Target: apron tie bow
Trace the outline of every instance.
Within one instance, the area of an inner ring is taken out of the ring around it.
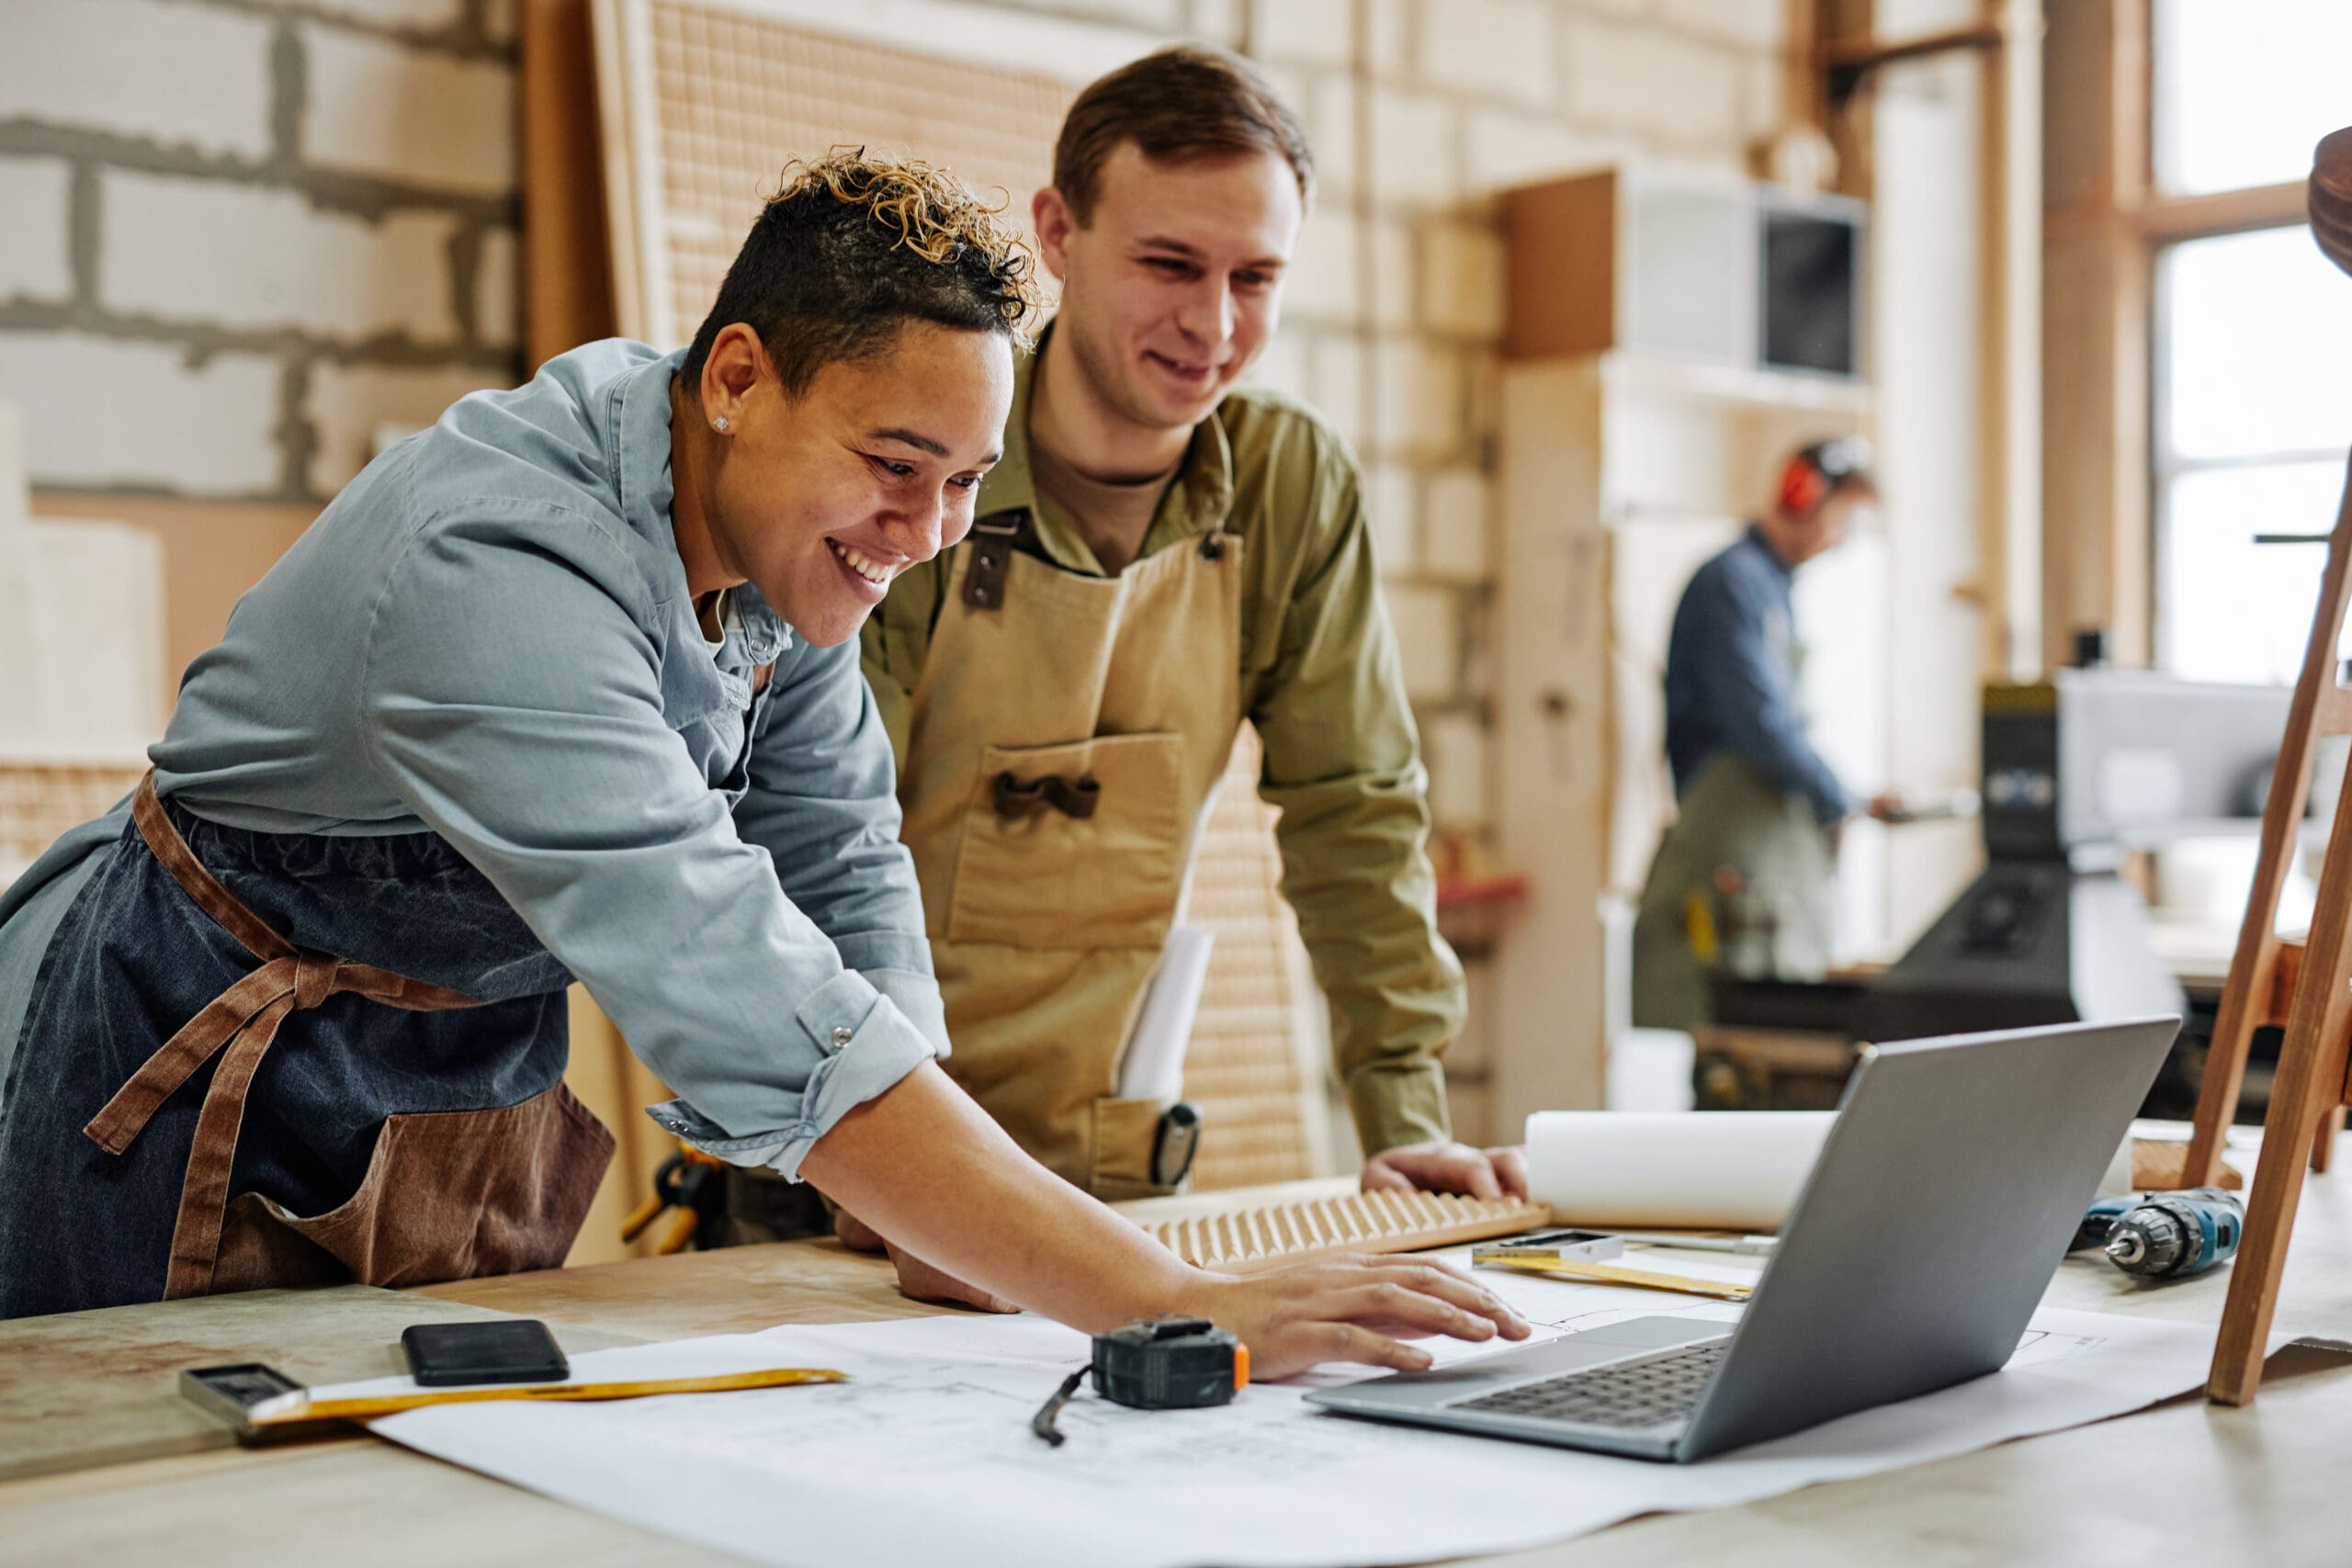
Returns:
[[[471,998],[403,976],[298,948],[228,892],[198,859],[159,804],[151,770],[133,799],[132,818],[150,851],[199,908],[263,962],[198,1012],[139,1068],[83,1130],[107,1155],[123,1155],[164,1101],[209,1060],[221,1058],[202,1100],[175,1224],[165,1295],[175,1297],[209,1292],[220,1247],[238,1135],[250,1081],[286,1017],[346,991],[408,1010],[439,1010],[480,1005]]]

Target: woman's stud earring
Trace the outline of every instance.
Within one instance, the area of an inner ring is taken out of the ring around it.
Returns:
[[[728,433],[729,426],[729,421],[727,416],[719,415],[713,422],[714,429],[722,434]]]

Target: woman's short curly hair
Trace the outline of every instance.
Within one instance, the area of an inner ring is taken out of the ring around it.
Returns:
[[[1002,333],[1018,344],[1039,299],[1028,246],[1002,217],[1008,202],[985,203],[952,173],[921,162],[870,154],[865,149],[836,148],[818,159],[787,164],[778,190],[755,220],[688,353],[682,374],[691,393],[719,331],[741,321],[757,332],[789,397],[802,396],[824,365],[865,359],[888,351],[899,326],[917,320],[956,329]]]

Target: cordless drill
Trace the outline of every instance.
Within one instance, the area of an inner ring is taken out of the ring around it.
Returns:
[[[2237,1195],[2221,1188],[2206,1187],[2168,1192],[2103,1197],[2094,1201],[2077,1232],[2070,1251],[2098,1246],[2121,1271],[2138,1278],[2154,1280],[2188,1277],[2232,1259],[2238,1247],[2244,1211]]]

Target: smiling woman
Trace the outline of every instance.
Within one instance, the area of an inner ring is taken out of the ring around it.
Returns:
[[[1330,1356],[1418,1365],[1392,1333],[1525,1331],[1468,1280],[1391,1262],[1227,1281],[1190,1268],[1028,1157],[935,1067],[948,1045],[913,865],[900,842],[890,748],[850,640],[899,570],[960,536],[1004,435],[1019,326],[1033,304],[1025,255],[960,184],[926,167],[840,153],[793,172],[748,239],[711,320],[687,352],[609,341],[556,357],[524,389],[470,396],[367,468],[237,608],[222,643],[197,659],[135,799],[62,838],[0,901],[0,1317],[336,1280],[401,1285],[553,1265],[563,1258],[610,1156],[611,1136],[564,1089],[568,983],[581,980],[677,1100],[651,1110],[658,1123],[719,1159],[808,1179],[978,1286],[1092,1330],[1165,1309],[1214,1316],[1275,1371]]]
[[[811,164],[795,164],[752,228],[685,356],[674,387],[673,520],[692,596],[707,611],[722,591],[748,581],[803,637],[831,647],[854,635],[900,566],[928,558],[964,536],[979,476],[997,461],[1012,388],[1012,349],[1036,301],[1030,258],[1007,224],[944,171],[839,150]]]

